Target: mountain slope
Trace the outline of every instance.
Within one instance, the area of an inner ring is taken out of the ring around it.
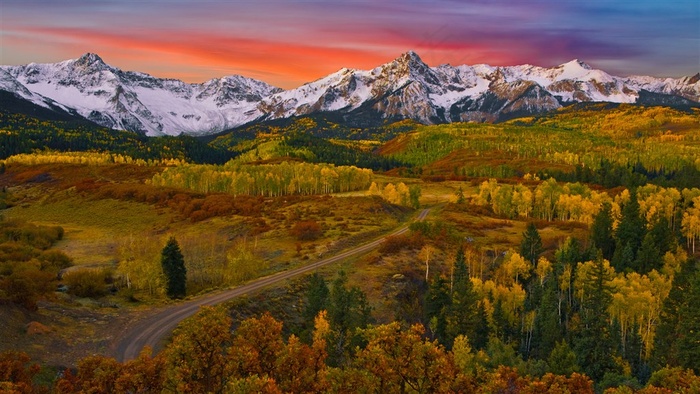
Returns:
[[[129,130],[153,135],[172,134],[209,134],[252,121],[260,116],[256,109],[257,103],[264,97],[279,90],[260,81],[238,76],[233,76],[216,79],[200,84],[188,84],[178,80],[157,78],[139,72],[126,72],[105,64],[100,57],[94,54],[86,54],[78,59],[52,64],[31,64],[23,66],[4,66],[0,68],[1,89],[7,90],[36,104],[44,106],[53,101],[98,124],[112,128]]]
[[[281,119],[320,113],[333,113],[349,124],[365,127],[408,118],[426,124],[465,121],[492,122],[550,111],[572,103],[591,102],[636,103],[651,105],[697,106],[700,101],[700,75],[676,79],[640,76],[616,77],[576,60],[551,68],[528,65],[497,67],[486,65],[428,67],[415,52],[407,52],[393,61],[370,70],[342,69],[328,76],[287,91],[242,76],[229,76],[199,84],[190,84],[177,80],[156,78],[143,73],[122,71],[106,64],[96,54],[87,54],[78,59],[52,64],[31,64],[23,66],[0,66],[0,89],[14,93],[17,97],[48,108],[58,108],[78,114],[100,125],[155,135],[184,133],[194,135],[213,134],[255,121]]]
[[[549,69],[528,65],[505,67],[494,67],[486,65],[428,67],[415,52],[408,52],[395,60],[369,71],[345,69],[295,89],[274,94],[261,102],[261,109],[268,119],[305,115],[321,111],[346,113],[346,119],[397,120],[409,118],[424,123],[440,123],[460,121],[497,121],[524,115],[542,113],[571,103],[582,102],[599,102],[638,103],[641,96],[651,104],[655,101],[683,105],[696,105],[700,99],[700,75],[692,78],[664,79],[649,77],[615,77],[576,60]]]

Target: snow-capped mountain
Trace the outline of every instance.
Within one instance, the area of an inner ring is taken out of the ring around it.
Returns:
[[[528,65],[505,67],[493,67],[488,65],[428,67],[415,52],[408,52],[391,62],[368,71],[343,69],[326,77],[292,90],[276,93],[262,100],[260,108],[270,118],[280,118],[307,114],[323,111],[338,111],[353,116],[359,115],[389,119],[402,119],[409,118],[425,123],[437,123],[461,121],[495,121],[522,115],[541,113],[575,102],[600,102],[633,103],[640,102],[640,97],[647,99],[662,96],[676,104],[697,104],[700,99],[700,74],[692,78],[664,79],[649,77],[615,77],[577,60],[552,68],[545,68]]]
[[[175,79],[159,79],[143,73],[123,71],[105,64],[99,56],[89,53],[77,59],[53,64],[31,64],[23,66],[0,66],[0,89],[11,91],[16,95],[43,107],[56,106],[74,112],[98,124],[112,128],[130,130],[155,135],[183,133],[197,135],[214,133],[252,121],[260,117],[257,105],[261,99],[281,90],[263,82],[240,76],[231,76],[213,80],[200,84],[189,84]]]
[[[407,52],[393,61],[370,70],[342,69],[328,76],[287,91],[242,76],[232,76],[197,84],[188,84],[174,79],[159,79],[143,73],[122,71],[106,64],[97,55],[87,54],[78,59],[52,64],[31,64],[24,66],[0,66],[0,89],[12,92],[18,97],[46,107],[58,107],[81,115],[101,125],[143,132],[150,135],[171,134],[211,134],[251,122],[327,112],[341,115],[350,122],[371,123],[410,118],[423,123],[438,123],[462,121],[494,121],[549,111],[575,102],[603,102],[698,106],[700,101],[700,75],[676,79],[639,76],[616,77],[576,60],[551,68],[528,65],[497,67],[487,65],[427,66],[415,52]]]

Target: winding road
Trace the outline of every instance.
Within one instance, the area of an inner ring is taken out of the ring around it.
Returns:
[[[145,318],[128,328],[117,342],[113,355],[121,362],[135,359],[145,346],[149,346],[156,352],[160,350],[166,339],[181,321],[195,314],[201,306],[216,305],[280,282],[292,278],[353,256],[365,253],[378,247],[386,237],[403,234],[408,231],[409,226],[405,225],[386,236],[331,257],[300,267],[280,272],[254,280],[244,285],[220,292],[207,295],[168,307],[155,314]],[[430,209],[423,209],[415,220],[422,221],[428,214]]]

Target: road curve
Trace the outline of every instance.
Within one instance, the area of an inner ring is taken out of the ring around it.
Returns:
[[[403,226],[386,236],[328,258],[300,267],[263,277],[234,288],[183,302],[169,307],[153,315],[148,317],[128,328],[118,341],[115,350],[115,357],[122,362],[135,359],[145,346],[150,346],[155,351],[159,351],[165,340],[181,321],[195,314],[201,306],[215,305],[297,276],[317,269],[323,266],[337,262],[349,257],[365,253],[378,247],[387,236],[394,236],[406,233],[409,226]],[[422,221],[427,215],[430,209],[423,209],[415,220]]]

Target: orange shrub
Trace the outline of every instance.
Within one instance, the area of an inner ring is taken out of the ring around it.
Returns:
[[[323,233],[321,226],[314,220],[306,220],[295,223],[295,224],[290,231],[291,234],[301,241],[309,241],[318,239]]]
[[[410,235],[406,234],[387,237],[381,245],[380,244],[379,252],[383,254],[394,254],[398,253],[404,249],[417,250],[423,247],[425,243],[424,237],[419,233],[417,232]]]

